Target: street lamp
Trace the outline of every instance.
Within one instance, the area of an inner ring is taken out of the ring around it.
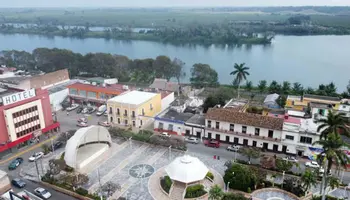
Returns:
[[[283,185],[284,181],[285,171],[283,171],[282,176],[282,183],[281,187],[283,190]]]
[[[229,186],[230,182],[229,181],[226,188],[226,192],[228,192],[229,188]]]
[[[171,147],[173,146],[169,146],[169,160],[171,160]]]

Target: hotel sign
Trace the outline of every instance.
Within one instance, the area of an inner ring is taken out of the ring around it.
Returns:
[[[31,98],[36,96],[35,91],[35,89],[32,89],[17,93],[2,97],[2,99],[3,105],[7,105],[15,103],[19,101],[25,100],[26,99]]]

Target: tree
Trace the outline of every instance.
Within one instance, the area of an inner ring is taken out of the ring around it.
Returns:
[[[329,187],[330,185],[330,188],[327,193],[329,193],[330,189],[334,190],[334,189],[339,187],[340,185],[340,180],[338,178],[331,176],[330,177],[329,176],[327,180]]]
[[[253,88],[253,82],[251,81],[247,81],[245,87],[246,90],[250,92]]]
[[[265,80],[261,80],[260,82],[259,80],[258,88],[261,93],[263,93],[266,89],[267,85],[267,81]]]
[[[224,194],[221,187],[217,185],[214,185],[214,187],[213,185],[209,191],[209,200],[221,200]]]
[[[62,170],[65,168],[66,164],[64,160],[58,159],[52,159],[50,160],[49,161],[49,166],[48,173],[53,176],[56,175],[58,175],[61,171]]]
[[[165,56],[157,56],[153,63],[153,67],[155,71],[156,77],[157,78],[164,78],[168,80],[173,77],[174,73],[172,62],[169,57]]]
[[[75,134],[76,130],[70,130],[65,132],[64,132],[59,135],[57,139],[57,141],[59,141],[65,143]]]
[[[181,60],[177,58],[173,58],[175,59],[172,61],[173,70],[174,70],[173,74],[176,79],[177,79],[178,83],[179,85],[180,83],[180,79],[186,76],[186,72],[185,74],[184,69],[185,63]]]
[[[347,121],[344,113],[334,113],[333,111],[329,111],[326,119],[322,118],[314,121],[318,124],[317,132],[321,132],[320,138],[327,138],[327,136],[329,133],[333,133],[337,134],[341,133],[347,135],[349,134],[349,130],[347,126]]]
[[[232,166],[225,171],[224,180],[225,184],[226,183],[230,182],[229,186],[230,188],[239,190],[247,192],[249,187],[250,188],[254,188],[254,187],[256,183],[256,175],[249,170],[246,166],[238,164],[232,164]]]
[[[49,153],[50,152],[49,147],[47,144],[42,144],[41,147],[43,150],[43,152],[45,155]]]
[[[302,173],[301,179],[302,183],[302,187],[306,194],[308,193],[309,189],[313,186],[315,187],[317,183],[317,174],[315,172],[308,169],[307,168],[303,174]]]
[[[221,200],[248,200],[248,198],[246,198],[243,194],[237,193],[239,194],[233,193],[227,192],[229,193],[225,193],[222,198]]]
[[[334,86],[336,85],[332,82],[330,84],[326,85],[325,91],[327,96],[334,96],[337,94],[336,90],[338,89]]]
[[[293,89],[292,87],[293,94],[300,95],[302,95],[304,90],[303,89],[302,85],[298,82],[294,82],[296,83],[293,83]]]
[[[120,191],[121,190],[121,186],[120,185],[115,183],[111,181],[109,181],[105,183],[101,188],[102,193],[105,194],[105,195],[107,198],[113,195],[116,191]]]
[[[289,94],[291,87],[291,86],[290,82],[286,81],[284,81],[282,85],[282,90],[283,94]]]
[[[73,188],[73,190],[75,190],[80,186],[85,184],[88,183],[89,179],[89,177],[85,174],[77,173],[73,172],[71,173],[67,173],[62,176],[62,180],[66,183],[71,185]]]
[[[281,90],[281,85],[278,84],[277,81],[276,82],[275,80],[271,82],[269,86],[269,92],[271,93],[275,93],[279,94]]]
[[[199,87],[210,86],[210,87],[217,86],[218,84],[218,76],[217,72],[208,65],[206,64],[196,63],[198,64],[194,64],[191,70],[191,76],[190,80],[191,84],[195,87]]]
[[[239,149],[239,153],[247,157],[248,158],[248,162],[250,165],[251,159],[252,158],[259,158],[260,156],[260,150],[256,148],[250,147],[244,147]]]
[[[240,97],[239,95],[240,85],[243,80],[246,80],[246,77],[250,75],[248,71],[250,69],[249,67],[245,67],[245,63],[238,64],[236,62],[234,65],[234,69],[236,69],[229,74],[235,76],[234,80],[237,84],[238,86],[237,95],[238,99]]]
[[[278,159],[277,158],[275,162],[276,168],[279,171],[283,171],[287,172],[288,171],[293,167],[293,163],[287,160]]]

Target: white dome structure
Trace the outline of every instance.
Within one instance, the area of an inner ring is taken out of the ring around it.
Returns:
[[[171,163],[165,168],[165,170],[169,177],[173,180],[184,183],[191,183],[203,180],[206,176],[209,170],[205,165],[205,164],[198,159],[199,158],[188,156],[190,155],[185,155],[181,157],[178,157]]]
[[[80,168],[82,164],[86,165],[90,162],[96,157],[97,157],[107,150],[112,144],[111,138],[109,132],[105,127],[92,125],[92,126],[81,128],[75,132],[75,133],[67,142],[65,149],[65,154],[64,159],[67,165],[73,168]]]

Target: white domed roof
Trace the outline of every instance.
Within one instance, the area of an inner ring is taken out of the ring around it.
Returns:
[[[198,158],[187,155],[185,155],[181,157],[178,157],[171,163],[165,168],[165,170],[170,178],[173,180],[185,183],[189,183],[201,180],[203,180],[208,172],[209,171],[207,167]]]

